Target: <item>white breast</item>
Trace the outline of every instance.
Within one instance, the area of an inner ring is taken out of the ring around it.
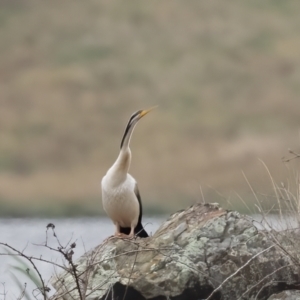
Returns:
[[[136,182],[132,176],[128,174],[125,180],[121,183],[117,185],[112,185],[113,182],[108,174],[103,177],[101,184],[102,188],[102,199],[103,207],[106,212],[113,222],[118,224],[122,227],[129,227],[133,226],[135,227],[138,221],[139,213],[139,204],[136,196],[134,192]]]

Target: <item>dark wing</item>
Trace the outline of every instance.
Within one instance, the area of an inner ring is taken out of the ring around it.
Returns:
[[[143,227],[141,221],[142,223],[142,203],[141,198],[138,187],[137,182],[135,185],[134,192],[138,200],[139,204],[139,216],[137,225],[135,229],[135,234],[140,237],[144,237],[142,238],[148,237],[148,235],[147,233]]]
[[[137,182],[135,184],[134,192],[136,196],[139,203],[139,214],[138,223],[141,223],[142,219],[142,203],[141,198],[138,187]]]

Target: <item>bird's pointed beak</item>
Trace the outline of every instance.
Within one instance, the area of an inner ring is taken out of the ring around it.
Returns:
[[[151,111],[157,108],[159,106],[156,106],[152,107],[146,110],[142,110],[139,116],[141,118],[147,114]]]

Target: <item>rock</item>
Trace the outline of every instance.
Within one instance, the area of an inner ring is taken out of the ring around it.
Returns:
[[[298,290],[289,290],[282,292],[278,294],[273,295],[267,299],[270,300],[300,300],[300,291]]]
[[[183,211],[173,214],[157,231],[153,236],[145,239],[130,240],[114,238],[108,239],[79,259],[76,263],[77,280],[74,280],[74,272],[66,272],[52,279],[52,283],[58,292],[51,299],[80,299],[77,287],[80,285],[81,299],[94,300],[149,300],[184,300],[217,299],[227,300],[240,299],[268,299],[272,294],[295,287],[298,281],[298,269],[295,263],[297,256],[295,244],[299,239],[293,236],[293,232],[275,233],[277,232],[258,230],[253,224],[253,220],[234,211],[225,211],[216,204],[196,204]]]

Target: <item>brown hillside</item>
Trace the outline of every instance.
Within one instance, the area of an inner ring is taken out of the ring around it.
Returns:
[[[300,91],[300,35],[300,1],[200,1],[194,0],[181,2],[173,1],[73,1],[69,0],[33,1],[2,0],[0,14],[0,142],[0,196],[3,209],[13,209],[31,212],[50,209],[58,213],[62,210],[77,209],[81,212],[97,212],[100,208],[100,180],[117,155],[120,141],[127,119],[137,109],[159,105],[158,109],[143,119],[136,129],[132,142],[133,159],[131,172],[138,181],[146,207],[172,210],[201,199],[200,184],[206,201],[220,201],[223,196],[227,199],[236,191],[246,200],[253,201],[241,170],[245,173],[250,183],[262,193],[269,193],[272,187],[266,171],[259,160],[263,160],[276,180],[285,181],[290,172],[281,161],[288,148],[299,149]]]

